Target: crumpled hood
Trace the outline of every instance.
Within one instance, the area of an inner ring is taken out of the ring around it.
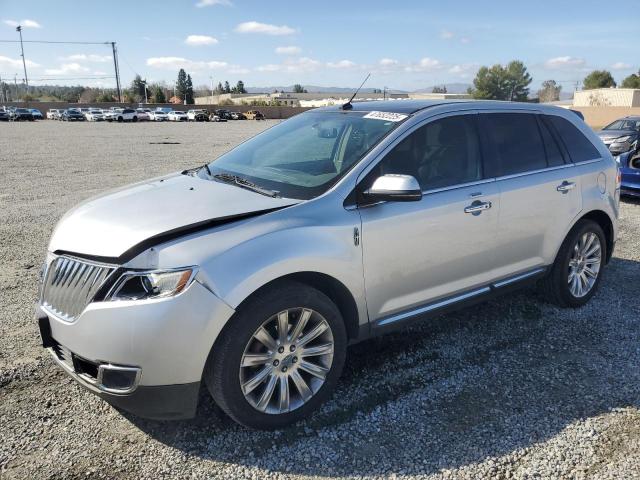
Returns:
[[[296,204],[301,200],[282,198],[273,198],[231,185],[182,174],[176,174],[171,176],[152,180],[115,190],[89,200],[75,207],[64,215],[53,232],[49,246],[51,252],[62,251],[98,257],[117,258],[150,239],[160,239],[164,236],[190,230],[199,226],[206,227],[216,221],[231,220]]]

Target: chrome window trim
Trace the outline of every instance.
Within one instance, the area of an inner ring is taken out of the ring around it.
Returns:
[[[547,268],[542,267],[508,278],[492,284],[495,288],[500,288],[525,279],[540,273],[544,272]]]

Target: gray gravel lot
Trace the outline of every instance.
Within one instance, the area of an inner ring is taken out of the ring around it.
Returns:
[[[70,124],[46,121],[29,124],[0,124],[0,464],[1,479],[79,478],[561,478],[640,478],[640,203],[628,201],[622,203],[619,242],[596,297],[582,310],[560,310],[543,302],[534,288],[352,347],[343,378],[332,401],[308,421],[277,433],[249,431],[224,418],[204,393],[196,420],[177,422],[152,422],[121,414],[68,379],[41,348],[33,313],[39,270],[49,236],[58,218],[71,206],[106,189],[201,164],[274,122],[230,122],[226,124]]]

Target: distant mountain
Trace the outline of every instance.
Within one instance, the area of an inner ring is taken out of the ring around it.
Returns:
[[[466,83],[447,83],[443,85],[446,87],[448,93],[456,94],[461,93],[467,93],[467,90],[473,85]],[[426,88],[416,90],[412,93],[432,93],[432,91],[435,86],[431,86]],[[436,86],[442,87],[442,84]]]

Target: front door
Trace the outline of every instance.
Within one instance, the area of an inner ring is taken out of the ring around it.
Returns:
[[[499,208],[499,196],[495,180],[484,178],[475,112],[437,118],[418,128],[397,143],[362,181],[359,188],[365,191],[378,176],[391,173],[411,175],[417,178],[424,193],[421,201],[405,202],[387,202],[359,206],[362,223],[362,242],[365,283],[369,316],[372,322],[383,322],[440,299],[467,292],[490,281],[488,273],[492,269]]]

